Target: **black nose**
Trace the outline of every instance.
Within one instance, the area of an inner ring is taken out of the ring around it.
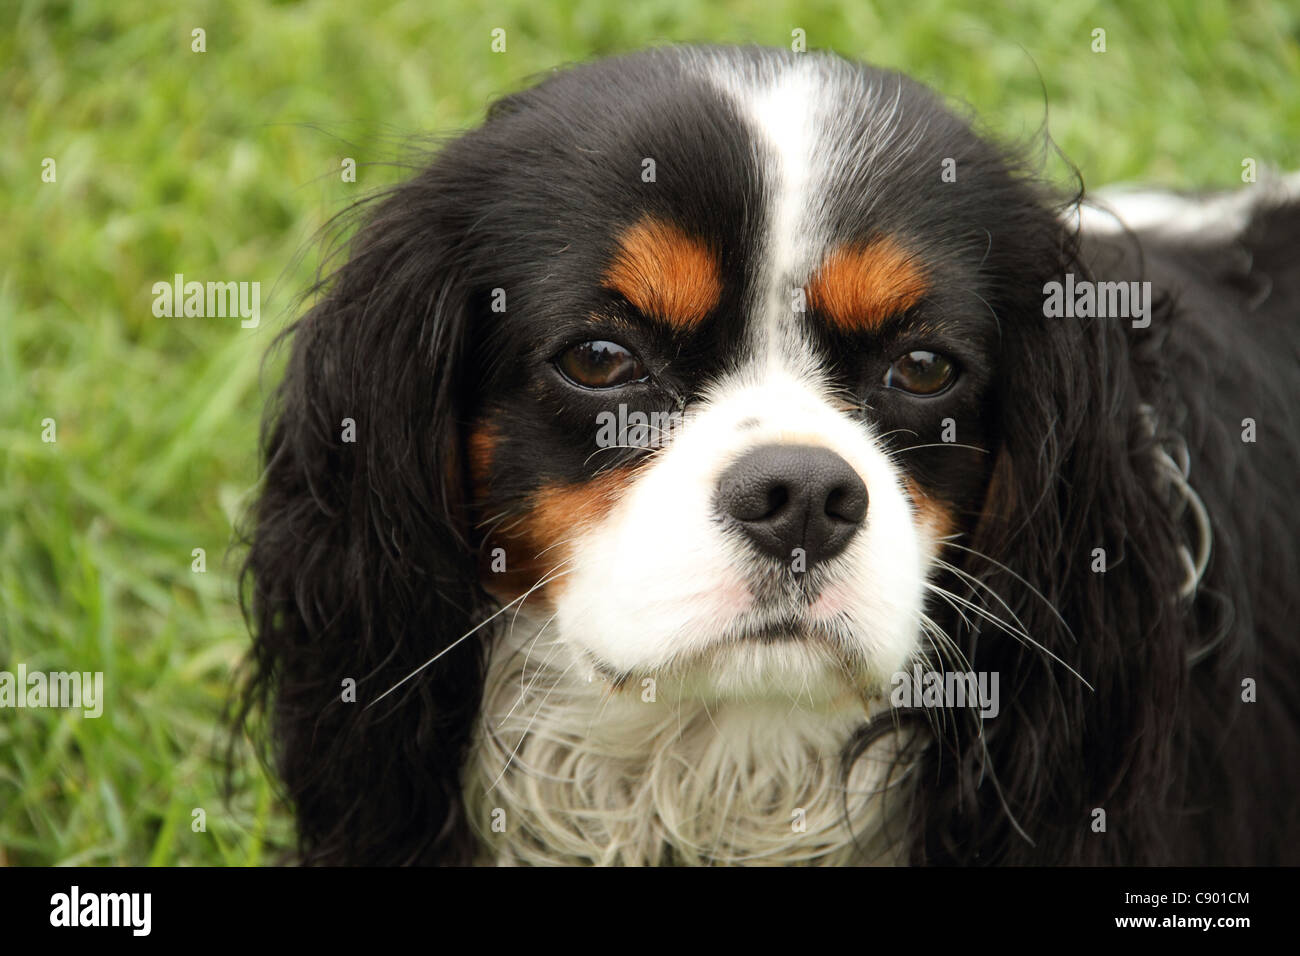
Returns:
[[[719,513],[764,553],[784,562],[794,562],[794,549],[802,547],[808,565],[840,553],[860,526],[867,512],[868,496],[865,484],[847,461],[827,448],[776,444],[757,447],[729,467],[719,480],[716,502]]]

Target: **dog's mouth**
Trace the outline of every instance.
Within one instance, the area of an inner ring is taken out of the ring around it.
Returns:
[[[824,628],[814,623],[792,616],[742,627],[734,637],[736,641],[756,641],[762,643],[797,642],[825,638]]]
[[[880,696],[881,676],[849,637],[847,621],[814,619],[804,615],[790,614],[758,620],[736,622],[715,640],[699,650],[653,666],[619,669],[586,650],[582,654],[594,674],[605,680],[613,690],[642,688],[648,680],[669,685],[685,697],[734,697],[752,700],[765,698],[852,699],[864,701]]]

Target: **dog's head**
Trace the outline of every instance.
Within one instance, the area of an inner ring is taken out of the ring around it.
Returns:
[[[1025,574],[1049,563],[1065,529],[1053,498],[1072,469],[1106,468],[1109,451],[1064,467],[1074,435],[1105,409],[1081,403],[1100,333],[1043,319],[1043,284],[1067,268],[1071,243],[1045,193],[1005,154],[908,78],[821,55],[690,48],[661,50],[566,71],[496,104],[484,126],[447,145],[425,171],[380,201],[320,303],[300,324],[269,442],[269,472],[251,558],[263,690],[276,689],[283,771],[297,802],[308,852],[321,860],[462,858],[469,850],[456,778],[479,706],[492,627],[472,631],[495,608],[536,612],[571,663],[620,690],[649,676],[675,686],[672,696],[709,702],[772,698],[839,710],[886,694],[891,674],[935,650],[935,579],[967,573],[957,541],[979,542]],[[1053,515],[1015,560],[1006,543],[1039,509]],[[364,796],[343,778],[396,781]],[[356,704],[337,699],[346,680],[357,681]],[[1024,618],[1056,623],[1016,602]]]
[[[441,160],[448,205],[467,229],[449,238],[462,273],[468,378],[476,386],[461,414],[484,587],[505,602],[520,596],[554,614],[553,633],[609,680],[671,675],[699,695],[807,694],[832,697],[878,691],[918,648],[938,541],[976,521],[993,464],[1001,376],[999,316],[1014,315],[1054,265],[1043,243],[1057,226],[997,154],[908,79],[826,58],[776,61],[676,50],[565,73],[498,105],[486,127],[450,147]]]

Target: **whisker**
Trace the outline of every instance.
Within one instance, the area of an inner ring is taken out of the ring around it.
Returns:
[[[498,776],[487,789],[489,792],[494,789],[504,776],[527,736],[534,722],[541,712],[555,687],[567,674],[575,662],[570,664],[560,674],[548,689],[528,723]]]
[[[930,625],[927,631],[941,640],[940,648],[946,647],[951,655],[955,655],[955,659],[949,657],[949,663],[956,665],[958,669],[965,671],[973,671],[973,666],[959,646],[939,625],[922,612],[922,620],[923,628],[926,624]]]
[[[502,719],[501,724],[513,713],[529,688],[529,676],[527,670],[532,652],[547,629],[557,616],[558,612],[549,617],[540,627],[524,648],[516,650],[512,656],[511,660],[519,656],[522,649],[523,659],[519,672],[519,682],[520,694],[515,703]],[[552,649],[534,672],[534,675],[539,674],[545,667],[554,652]],[[562,642],[558,640],[549,642],[546,646],[553,648]]]
[[[543,586],[553,580],[572,572],[565,572],[543,579],[523,594],[504,605],[403,678],[368,704],[366,710],[374,706],[395,690],[414,677],[443,656],[514,605],[525,600],[538,588]]]
[[[898,453],[921,449],[941,447],[948,448],[962,448],[976,451],[985,454],[989,453],[988,449],[967,444],[943,442],[909,446],[904,448],[894,450]]]
[[[563,642],[558,640],[551,643],[551,649],[545,658],[535,671],[530,681],[526,672],[526,662],[520,674],[520,692],[514,704],[498,723],[498,727],[503,727],[515,710],[526,698],[536,684]],[[534,638],[534,643],[554,618],[554,614],[542,627]],[[527,680],[527,684],[523,683]]]
[[[991,586],[965,571],[939,558],[935,558],[935,563],[966,581],[973,586],[983,589],[993,597],[1008,613],[1015,622],[1025,632],[1029,630],[1010,606],[997,593]]]
[[[643,445],[609,444],[611,445],[602,445],[584,459],[584,465],[590,463],[592,459],[602,452],[621,450],[627,450],[642,451],[647,453],[647,459],[666,450],[667,446]]]
[[[1049,600],[1032,584],[1012,569],[976,549],[971,548],[958,544],[954,541],[947,541],[946,545],[959,549],[988,561],[1011,575],[1043,601],[1062,625],[1073,642],[1077,643],[1077,639],[1070,628],[1053,603]]]
[[[1090,690],[1095,692],[1095,688],[1071,666],[1057,655],[1023,631],[1014,628],[987,610],[951,592],[932,584],[927,583],[925,586],[946,599],[955,600],[1008,634],[1037,649],[1060,664]]]

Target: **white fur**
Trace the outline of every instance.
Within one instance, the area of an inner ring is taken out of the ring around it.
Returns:
[[[1280,176],[1266,174],[1256,183],[1230,191],[1201,196],[1192,196],[1128,186],[1114,186],[1100,189],[1074,213],[1078,225],[1085,230],[1108,234],[1122,232],[1125,228],[1135,231],[1150,231],[1190,239],[1224,240],[1236,237],[1244,231],[1259,207],[1300,199],[1300,172]]]
[[[480,739],[466,773],[465,789],[482,850],[481,862],[500,865],[813,864],[900,863],[896,824],[885,817],[902,807],[906,770],[892,764],[894,742],[888,739],[857,762],[845,787],[838,752],[862,718],[848,709],[834,715],[782,701],[743,705],[710,703],[664,688],[634,687],[614,693],[603,680],[580,678],[563,639],[536,619],[520,618],[494,653],[485,695]]]

